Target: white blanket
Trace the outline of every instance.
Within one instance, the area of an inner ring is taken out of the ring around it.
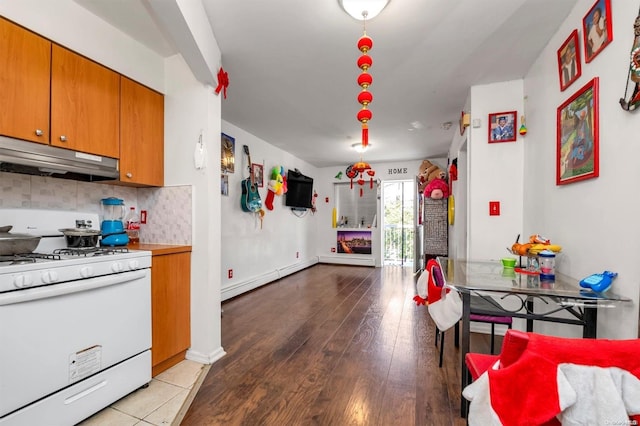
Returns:
[[[593,425],[628,425],[630,415],[640,414],[640,380],[629,372],[616,367],[605,368],[570,364],[559,364],[558,369],[558,376],[563,375],[571,389],[558,388],[561,401],[565,398],[572,398],[571,391],[575,393],[575,402],[567,407],[558,417],[564,425],[576,426]]]
[[[557,374],[558,393],[560,398],[559,405],[563,411],[557,416],[563,425],[575,426],[602,425],[627,425],[629,421],[629,416],[640,414],[640,380],[629,372],[616,367],[604,368],[593,366],[586,366],[566,363],[558,365]],[[463,395],[470,402],[468,420],[470,426],[502,425],[498,415],[492,408],[488,373],[484,372],[475,382],[464,388]]]

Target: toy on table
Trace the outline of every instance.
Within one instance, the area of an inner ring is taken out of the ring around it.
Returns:
[[[585,288],[589,288],[596,292],[603,292],[607,290],[611,287],[613,279],[617,277],[618,273],[613,272],[609,271],[604,271],[603,273],[599,273],[593,274],[583,279],[579,283],[581,287]]]

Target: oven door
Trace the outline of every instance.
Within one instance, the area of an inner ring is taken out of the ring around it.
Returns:
[[[81,381],[147,350],[151,347],[150,269],[129,272],[0,294],[0,419],[7,414]]]

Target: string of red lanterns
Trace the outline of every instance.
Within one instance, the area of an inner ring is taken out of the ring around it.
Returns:
[[[373,62],[368,53],[373,48],[373,41],[366,33],[366,26],[362,36],[358,39],[357,46],[362,54],[357,61],[357,65],[362,71],[357,80],[358,85],[362,88],[356,99],[363,106],[358,112],[356,118],[361,122],[362,132],[361,144],[364,152],[368,145],[368,123],[372,117],[372,113],[368,108],[373,99],[372,93],[368,90],[373,81],[372,75],[368,72]],[[370,165],[362,160],[348,167],[346,173],[351,180],[351,189],[353,189],[353,180],[359,175],[357,182],[360,186],[360,197],[363,197],[363,187],[365,180],[365,172],[369,178],[370,188],[373,189],[373,178],[375,172]],[[366,25],[366,12],[363,12],[364,21]]]

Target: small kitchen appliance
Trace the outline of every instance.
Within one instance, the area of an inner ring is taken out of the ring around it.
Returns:
[[[123,220],[125,212],[125,207],[123,199],[112,197],[101,199],[102,216],[101,229],[102,236],[100,245],[105,246],[126,246],[129,241],[124,225]]]

